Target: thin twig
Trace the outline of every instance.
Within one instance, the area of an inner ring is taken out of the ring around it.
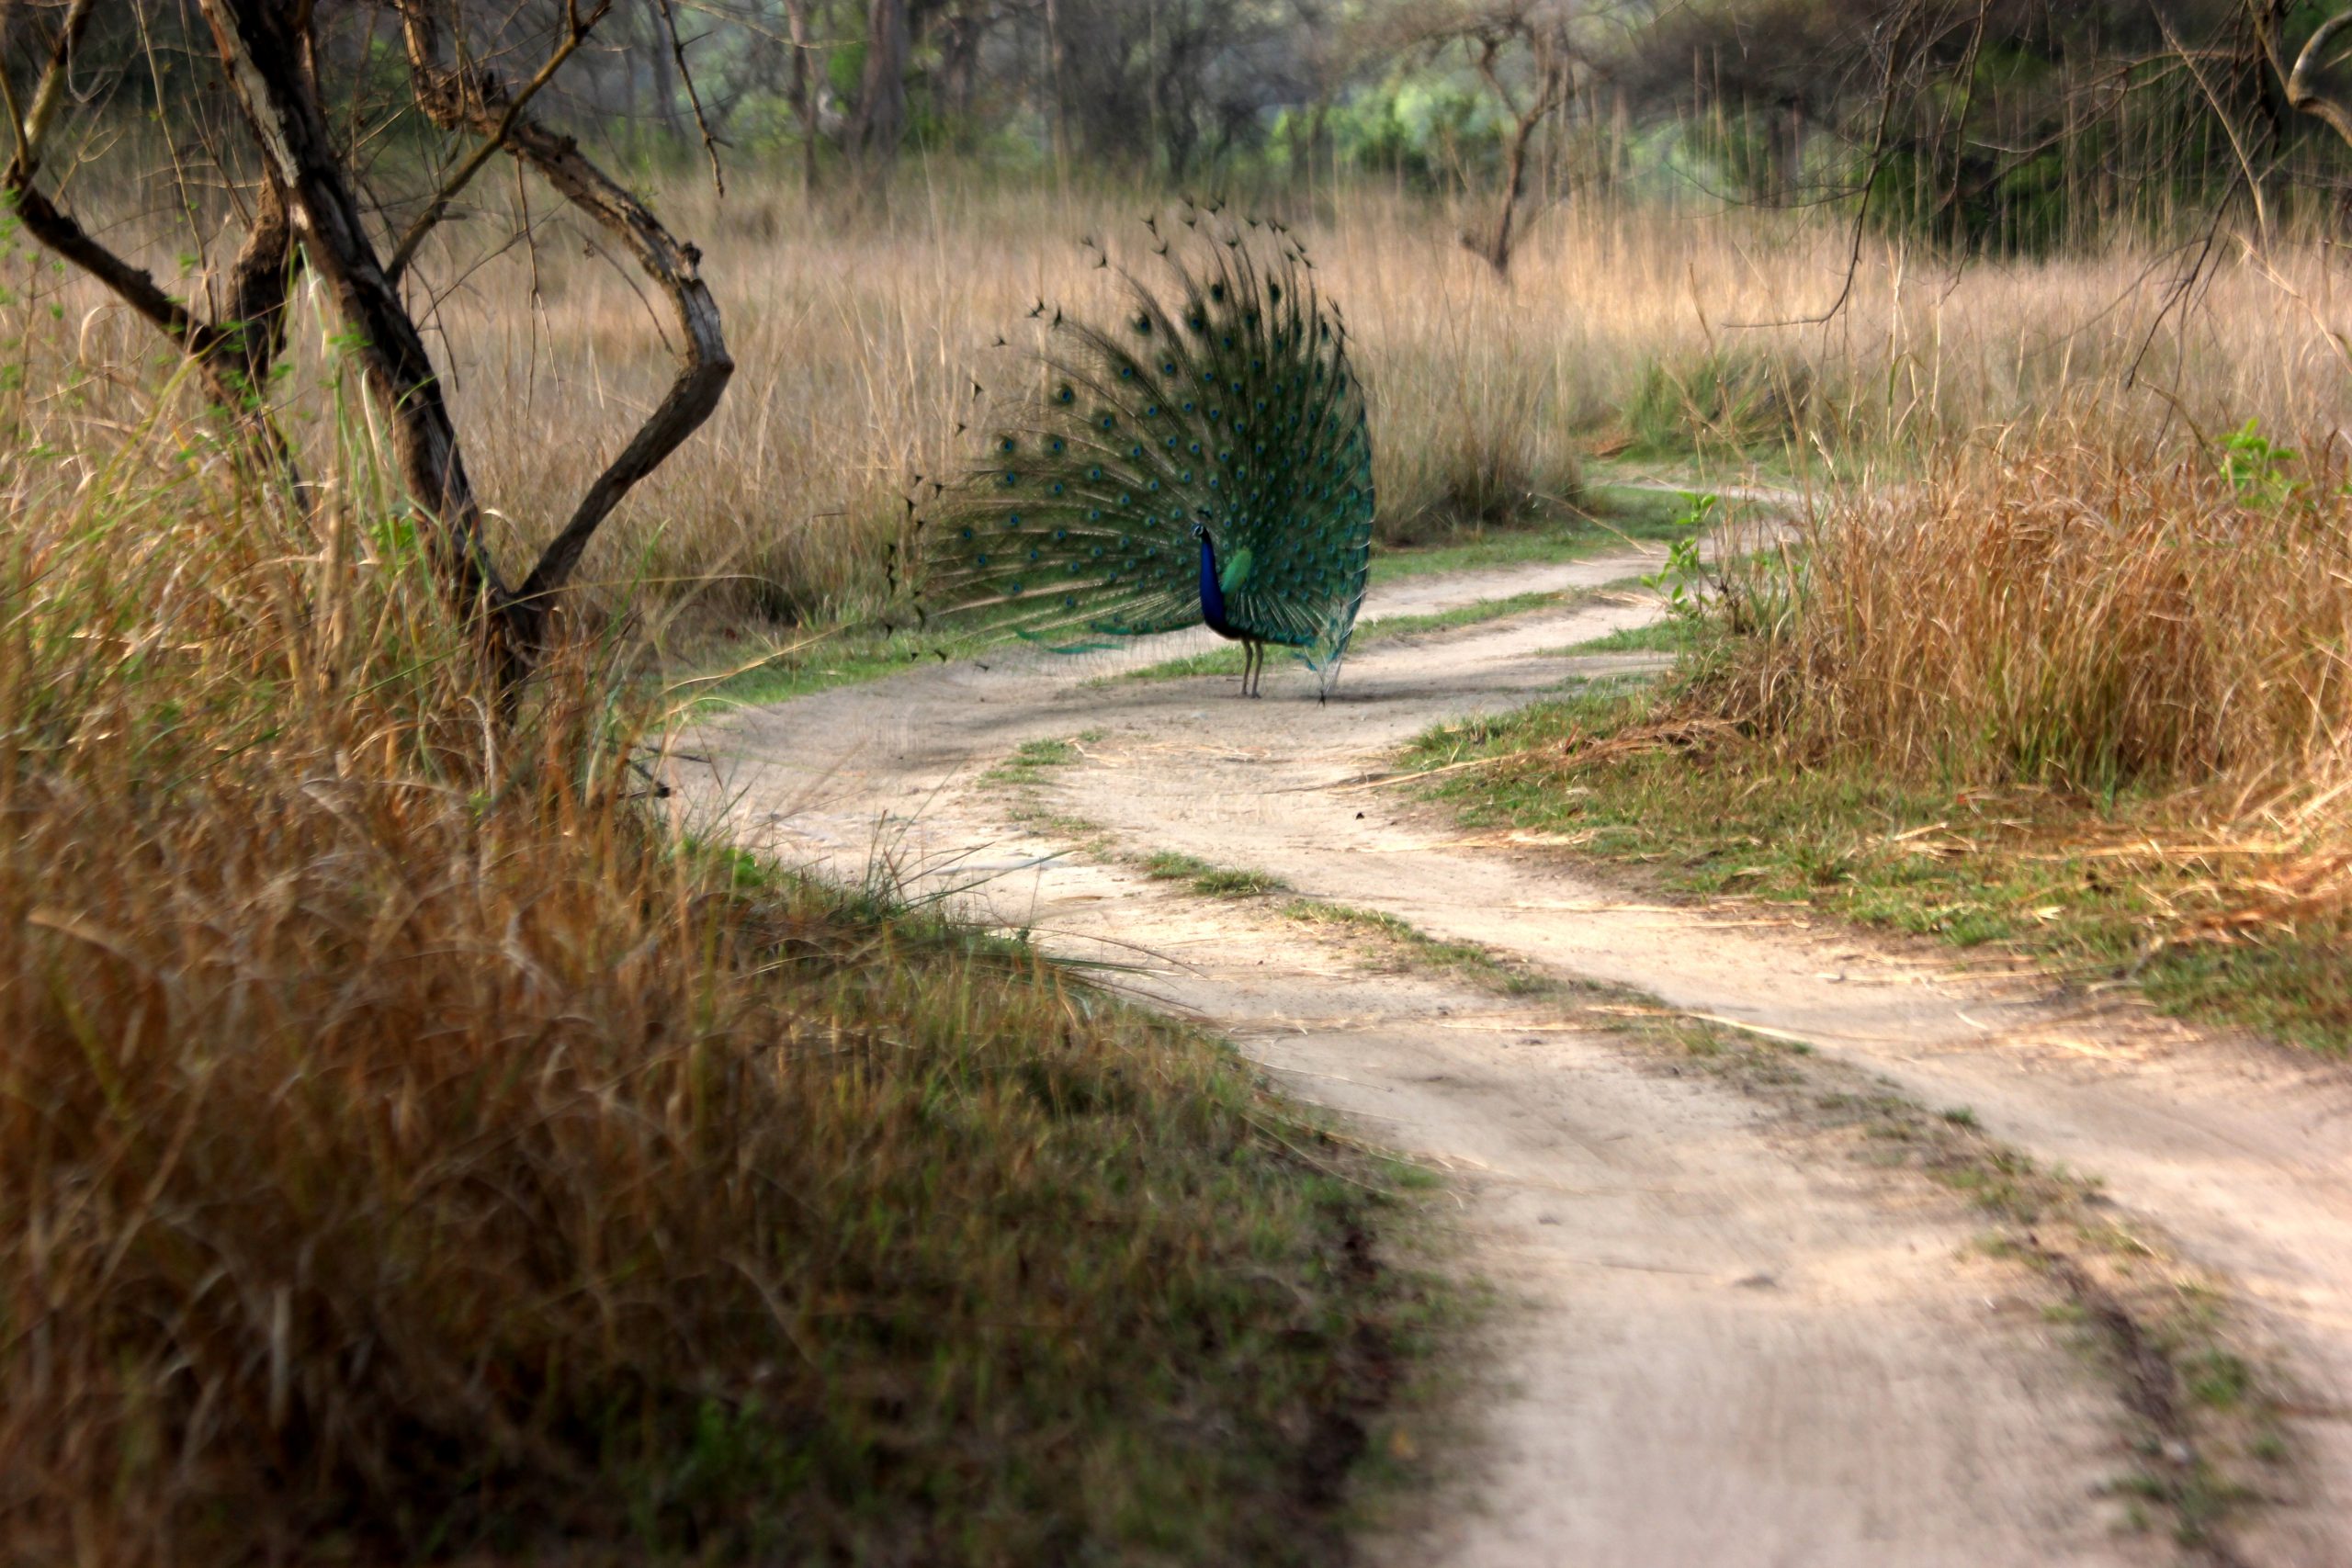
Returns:
[[[685,87],[706,152],[710,164],[716,194],[723,199],[725,194],[723,174],[718,152],[718,143],[707,118],[692,73],[686,62],[684,46],[679,35],[671,0],[659,0],[659,8],[670,42],[680,78]]]
[[[444,220],[452,202],[494,154],[503,148],[525,107],[545,87],[609,12],[612,0],[600,0],[583,18],[576,0],[567,0],[566,36],[534,76],[512,97],[493,130],[441,187],[400,243],[386,265],[386,275],[396,285],[424,239]]]

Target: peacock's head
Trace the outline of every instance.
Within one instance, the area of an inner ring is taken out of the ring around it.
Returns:
[[[1205,523],[1196,521],[1192,525],[1190,529],[1191,536],[1196,540],[1204,540],[1208,535],[1208,528]]]

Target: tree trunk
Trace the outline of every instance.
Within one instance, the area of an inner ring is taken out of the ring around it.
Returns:
[[[1066,166],[1069,152],[1068,122],[1068,98],[1065,82],[1065,49],[1057,0],[1044,0],[1043,11],[1046,42],[1046,59],[1051,111],[1049,125],[1053,159],[1057,172]]]
[[[1804,164],[1808,131],[1808,123],[1803,100],[1792,97],[1783,101],[1779,165],[1776,182],[1781,205],[1792,206],[1803,199]]]
[[[613,234],[662,291],[683,336],[678,379],[617,457],[597,476],[516,592],[507,590],[488,550],[479,505],[437,376],[418,330],[374,248],[351,179],[331,137],[309,67],[305,26],[272,0],[199,0],[227,75],[284,200],[288,229],[333,293],[356,361],[385,412],[402,483],[423,515],[423,533],[437,574],[461,611],[482,629],[492,673],[510,702],[547,641],[550,611],[594,534],[625,494],[709,416],[732,373],[714,304],[697,274],[698,253],[674,240],[648,209],[584,159],[572,138],[553,134],[522,113],[523,103],[488,69],[444,69],[430,0],[401,0],[401,8],[417,103],[442,129],[469,130],[528,164],[561,195]],[[567,50],[586,35],[581,25]]]
[[[288,224],[311,265],[326,283],[354,342],[353,353],[385,412],[403,486],[424,514],[424,533],[436,570],[464,614],[482,619],[497,675],[511,687],[527,669],[527,656],[510,635],[503,613],[509,601],[485,545],[481,510],[464,466],[458,438],[424,344],[376,254],[358,202],[335,151],[307,65],[301,39],[286,27],[285,8],[265,0],[199,0],[228,77],[275,179],[286,190]]]
[[[1471,242],[1465,237],[1465,243],[1489,264],[1498,279],[1508,282],[1515,234],[1515,216],[1524,193],[1529,141],[1536,123],[1524,116],[1516,122],[1507,142],[1505,175],[1499,209],[1487,237],[1483,243]]]
[[[659,9],[660,0],[645,0],[641,12],[645,33],[641,50],[650,65],[650,79],[655,114],[665,139],[673,141],[683,134],[684,124],[678,101],[679,96],[675,68]]]
[[[785,0],[791,57],[787,73],[787,96],[801,130],[804,194],[815,191],[818,176],[819,107],[817,91],[811,78],[811,51],[808,0]]]
[[[854,141],[862,156],[876,168],[886,170],[894,160],[904,134],[907,107],[905,74],[911,46],[908,0],[868,0],[866,47]]]
[[[527,653],[544,645],[548,617],[592,537],[629,490],[662,464],[713,412],[735,368],[725,344],[716,304],[699,275],[699,251],[673,237],[649,209],[582,155],[574,138],[549,131],[520,110],[507,85],[490,71],[444,65],[430,0],[402,0],[401,7],[415,96],[429,118],[441,127],[500,141],[576,209],[604,227],[661,292],[677,331],[678,373],[671,388],[619,453],[588,486],[565,525],[548,544],[518,591],[500,606],[514,638]]]

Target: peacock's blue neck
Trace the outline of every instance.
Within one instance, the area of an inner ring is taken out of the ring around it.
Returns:
[[[1223,634],[1227,628],[1225,614],[1225,604],[1213,542],[1205,530],[1200,536],[1199,589],[1204,621],[1211,629]]]

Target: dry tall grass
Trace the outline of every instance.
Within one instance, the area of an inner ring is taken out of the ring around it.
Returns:
[[[1845,463],[1885,456],[1906,467],[1938,446],[2074,406],[2128,431],[2182,430],[2174,404],[2204,427],[2330,428],[2351,415],[2341,358],[2322,325],[2340,323],[2341,265],[2319,244],[2221,254],[2185,296],[2177,288],[2191,255],[2124,238],[2094,257],[1961,266],[1866,243],[1843,309],[1826,323],[1755,326],[1820,316],[1842,293],[1849,254],[1845,231],[1790,214],[1628,209],[1601,200],[1548,213],[1532,225],[1507,289],[1456,244],[1440,212],[1378,188],[1352,188],[1289,205],[1354,333],[1371,392],[1383,536],[1396,540],[1511,514],[1574,491],[1581,451],[1624,441],[1681,448],[1693,438],[1828,445]],[[714,614],[819,619],[871,604],[910,477],[956,463],[972,373],[991,380],[1005,361],[990,345],[1042,298],[1084,307],[1105,284],[1075,242],[1085,234],[1140,242],[1138,200],[1128,193],[1006,189],[948,174],[911,180],[885,214],[810,208],[787,182],[742,169],[723,204],[690,183],[662,192],[663,210],[701,245],[741,370],[716,419],[634,498],[590,570],[659,603],[690,597]],[[463,279],[435,311],[481,487],[518,535],[537,536],[560,518],[587,466],[663,386],[667,361],[639,293],[557,220],[537,252],[484,256],[508,224],[497,212],[458,228],[426,274]],[[33,382],[61,382],[75,367],[103,403],[146,378],[155,355],[143,331],[78,283],[32,271],[18,307]],[[314,343],[288,399],[300,403],[321,375]],[[36,405],[33,434],[68,411]]]
[[[2352,503],[2341,458],[2263,456],[2238,467],[2213,451],[2165,449],[2146,439],[2054,421],[2002,444],[1943,453],[1909,484],[1841,493],[1804,540],[1801,557],[1768,556],[1745,580],[1769,624],[1736,650],[1713,686],[1728,709],[1804,756],[1860,755],[1895,772],[1973,782],[2030,781],[2102,794],[2130,783],[2199,783],[2228,777],[2250,791],[2333,776],[2352,743]]]
[[[248,1559],[329,1543],[363,1557],[567,1538],[921,1560],[1045,1561],[1106,1540],[1227,1561],[1303,1542],[1283,1464],[1347,1388],[1352,1307],[1342,1200],[1264,1140],[1244,1089],[1204,1046],[1104,1009],[1029,966],[916,924],[736,880],[639,817],[609,686],[566,667],[517,735],[483,723],[454,637],[416,588],[311,318],[285,401],[333,502],[300,527],[229,479],[200,434],[153,419],[153,345],[84,286],[17,259],[0,580],[0,1532],[24,1555],[91,1561]],[[1392,531],[1506,511],[1571,486],[1578,447],[1624,415],[1747,423],[1759,389],[1843,469],[1881,459],[1912,483],[1822,531],[1802,610],[1718,687],[1794,743],[1898,765],[2098,780],[2145,773],[2225,793],[2222,814],[2343,845],[2346,506],[2324,466],[2301,492],[2245,491],[2181,444],[2188,423],[2329,433],[2345,421],[2331,252],[2229,259],[2171,316],[2163,259],[2122,245],[2098,258],[1953,273],[1869,250],[1848,310],[1826,326],[1731,327],[1815,311],[1839,291],[1840,238],[1766,219],[1576,211],[1539,225],[1506,293],[1408,203],[1357,192],[1296,219],[1360,337]],[[904,479],[950,458],[967,365],[1033,301],[1095,287],[1069,240],[1127,217],[1111,198],[910,189],[888,220],[832,220],[781,196],[669,202],[721,291],[742,373],[718,418],[639,497],[599,556],[607,580],[651,579],[720,613],[819,615],[869,600]],[[627,282],[559,246],[483,263],[437,312],[483,488],[520,535],[544,530],[663,370],[650,323]]]
[[[1984,445],[1945,451],[1907,484],[1836,491],[1799,540],[1733,574],[1733,605],[1749,631],[1719,646],[1675,705],[1734,723],[1784,763],[1887,783],[1917,782],[1951,789],[2047,788],[2097,808],[2128,795],[2131,808],[2106,819],[2095,809],[2036,853],[2100,844],[2109,880],[2150,874],[2151,941],[2292,929],[2301,940],[2333,941],[2352,911],[2352,499],[2343,435],[2322,429],[2306,453],[2244,434],[2218,446],[2159,442],[2097,422],[2053,418]]]
[[[684,1552],[795,1561],[1314,1560],[1358,1407],[1378,1392],[1377,1276],[1353,1253],[1362,1195],[1296,1159],[1242,1075],[1198,1037],[1105,1004],[1022,953],[782,881],[667,833],[623,762],[632,716],[583,659],[560,661],[516,728],[487,723],[462,637],[445,623],[364,460],[345,461],[323,540],[238,482],[198,434],[157,424],[0,465],[0,1558],[94,1564],[438,1558],[503,1550],[597,1561]]]

